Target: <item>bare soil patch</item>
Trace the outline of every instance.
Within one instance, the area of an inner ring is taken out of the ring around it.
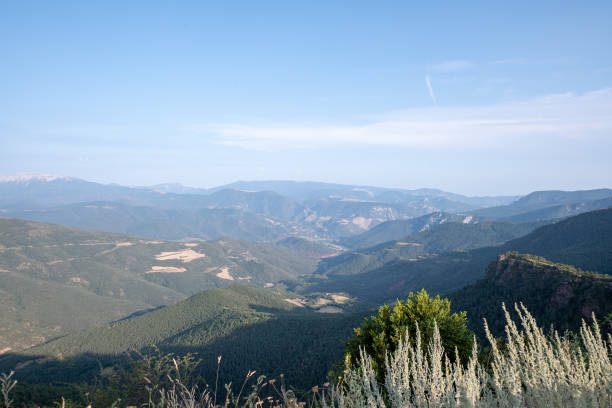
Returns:
[[[166,252],[162,252],[154,256],[156,260],[179,260],[184,263],[190,262],[196,259],[205,257],[206,255],[195,251],[191,249],[185,249],[185,250]]]
[[[229,272],[229,268],[227,267],[222,267],[220,272],[216,274],[217,277],[223,279],[230,280],[234,280],[234,279]]]
[[[284,300],[287,302],[299,307],[304,307],[304,305],[298,300],[300,299],[293,299],[285,298]]]
[[[334,300],[334,302],[341,304],[349,300],[350,298],[346,296],[334,294],[333,294],[329,296]]]
[[[321,313],[342,313],[343,311],[342,309],[334,306],[326,306],[317,310],[316,312]]]
[[[155,273],[182,273],[186,271],[186,269],[181,267],[158,266],[152,266],[151,270],[145,272],[146,274]]]

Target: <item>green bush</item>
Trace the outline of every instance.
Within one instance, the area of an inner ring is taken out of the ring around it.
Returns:
[[[355,329],[355,335],[348,341],[346,349],[347,359],[353,366],[359,362],[361,347],[372,359],[373,367],[377,375],[378,380],[382,381],[384,377],[384,365],[387,354],[395,352],[396,348],[406,335],[411,339],[415,339],[418,333],[423,344],[429,344],[433,337],[436,324],[441,337],[442,344],[446,350],[453,350],[457,349],[459,357],[462,361],[467,361],[470,357],[475,335],[467,329],[467,318],[465,312],[450,314],[451,305],[449,299],[442,299],[438,296],[431,298],[424,289],[417,293],[410,293],[406,301],[398,300],[392,308],[386,304],[378,309],[378,314],[365,320],[359,328]]]
[[[547,337],[526,309],[522,306],[515,307],[521,324],[516,325],[505,310],[507,339],[503,351],[498,347],[497,342],[485,327],[492,351],[492,361],[485,365],[478,362],[477,347],[474,343],[472,355],[466,364],[450,362],[441,341],[441,332],[434,326],[433,335],[428,347],[423,346],[418,335],[414,344],[405,336],[396,349],[385,361],[385,382],[381,385],[376,377],[373,359],[361,349],[358,367],[346,369],[342,382],[332,389],[322,401],[323,407],[340,408],[370,407],[389,408],[432,407],[502,407],[506,408],[591,407],[612,407],[612,366],[609,359],[612,354],[612,337],[602,338],[593,315],[593,327],[588,327],[584,322],[580,332],[579,347],[573,347],[570,341],[554,332]]]

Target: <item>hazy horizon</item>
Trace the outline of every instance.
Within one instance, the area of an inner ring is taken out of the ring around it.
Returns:
[[[69,176],[97,182],[139,186],[176,182],[193,187],[208,188],[241,180],[296,180],[409,189],[432,188],[473,196],[526,194],[538,190],[582,190],[612,186],[612,69],[610,3],[516,2],[506,5],[478,3],[435,6],[393,2],[381,4],[351,2],[294,4],[285,2],[214,4],[187,1],[174,4],[153,1],[80,3],[58,1],[51,3],[21,2],[0,4],[0,51],[4,57],[0,70],[0,174],[37,173]]]
[[[0,182],[24,181],[30,178],[48,179],[47,181],[58,179],[76,179],[106,185],[115,185],[133,188],[150,188],[158,186],[177,184],[182,187],[198,189],[212,189],[236,183],[279,182],[312,183],[318,183],[334,185],[345,185],[357,187],[365,187],[380,188],[394,190],[410,190],[429,189],[438,190],[470,197],[517,196],[515,197],[524,196],[537,191],[581,191],[603,189],[612,189],[610,186],[600,186],[570,190],[565,190],[554,188],[548,188],[540,190],[532,190],[519,193],[509,194],[478,194],[474,195],[454,190],[447,190],[433,186],[423,186],[412,188],[401,187],[389,185],[359,184],[361,183],[343,183],[330,181],[314,180],[276,179],[239,179],[221,184],[199,185],[190,185],[175,181],[162,181],[150,184],[124,184],[112,181],[103,181],[67,175],[23,172],[24,173],[4,174],[0,174]]]

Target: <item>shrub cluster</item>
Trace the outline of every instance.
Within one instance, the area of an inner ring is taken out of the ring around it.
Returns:
[[[492,360],[488,366],[479,362],[475,343],[470,360],[464,365],[457,358],[453,361],[447,357],[437,325],[432,339],[427,347],[422,346],[420,333],[414,337],[414,345],[407,334],[401,341],[396,350],[385,359],[385,383],[377,382],[372,358],[362,350],[358,367],[347,369],[341,382],[333,389],[329,398],[322,400],[324,406],[333,408],[364,407],[387,407],[391,408],[428,407],[612,407],[612,366],[610,362],[612,351],[612,338],[602,339],[595,318],[592,328],[583,323],[580,333],[580,342],[576,345],[554,332],[547,336],[526,309],[522,305],[515,307],[519,316],[521,329],[512,320],[504,307],[506,318],[506,340],[503,351],[484,324],[491,347]]]

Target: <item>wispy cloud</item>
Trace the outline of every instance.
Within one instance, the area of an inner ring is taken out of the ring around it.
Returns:
[[[520,65],[525,64],[529,62],[526,58],[508,58],[510,59],[495,60],[488,63],[491,65]]]
[[[447,61],[432,65],[431,68],[434,72],[445,73],[451,73],[455,72],[462,71],[472,68],[475,64],[471,62],[464,60],[453,60],[451,61]]]
[[[537,141],[541,143],[561,143],[569,140],[596,143],[603,141],[612,142],[612,88],[577,95],[572,93],[552,95],[510,103],[503,103],[487,106],[422,108],[399,111],[371,117],[368,123],[325,126],[227,124],[191,126],[187,130],[192,133],[203,134],[213,138],[216,143],[250,149],[267,150],[329,148],[352,145],[434,149],[439,148],[457,148],[470,149],[486,147],[527,148]]]
[[[431,98],[434,105],[437,106],[437,102],[434,91],[433,92],[433,87],[432,87],[429,75],[426,75],[425,79],[429,92],[429,94]]]

